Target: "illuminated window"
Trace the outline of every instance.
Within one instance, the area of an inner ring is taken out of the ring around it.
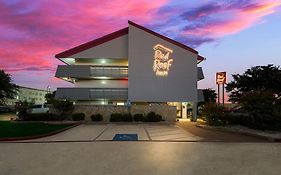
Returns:
[[[170,54],[174,51],[162,45],[158,44],[153,47],[153,48],[155,52],[154,57],[153,71],[155,72],[156,76],[167,76],[173,61],[173,60],[174,59],[170,58]]]

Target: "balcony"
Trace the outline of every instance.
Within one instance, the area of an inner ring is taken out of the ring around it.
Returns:
[[[204,79],[204,75],[203,72],[202,67],[197,67],[197,81],[199,81],[203,79]]]
[[[124,67],[94,67],[87,65],[59,65],[57,69],[56,74],[55,76],[61,78],[66,78],[68,77],[82,79],[99,79],[103,78],[114,79],[120,79],[127,78],[128,76],[128,67],[122,66]]]
[[[128,96],[128,89],[126,88],[58,88],[56,92],[55,98],[58,99],[78,100],[99,100],[103,99],[114,100],[118,100],[123,101],[127,100]]]

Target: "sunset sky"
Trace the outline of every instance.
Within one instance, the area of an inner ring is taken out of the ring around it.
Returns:
[[[11,74],[16,84],[25,86],[45,89],[49,85],[54,88],[72,85],[54,77],[55,71],[58,64],[64,64],[54,58],[55,54],[88,41],[92,40],[127,26],[128,19],[130,20],[196,49],[203,56],[208,59],[201,64],[206,78],[199,83],[199,88],[216,88],[215,81],[215,71],[227,71],[230,81],[230,74],[241,73],[251,66],[271,64],[281,65],[281,0],[200,0],[84,0],[0,0],[0,68]]]

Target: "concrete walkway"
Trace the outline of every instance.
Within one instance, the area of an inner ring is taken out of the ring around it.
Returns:
[[[120,123],[118,124],[83,124],[68,130],[49,137],[40,138],[40,139],[29,140],[26,142],[51,142],[66,141],[70,142],[81,141],[108,141],[112,140],[115,134],[138,134],[138,140],[147,141],[199,141],[203,139],[197,136],[196,136],[174,124],[126,124]]]

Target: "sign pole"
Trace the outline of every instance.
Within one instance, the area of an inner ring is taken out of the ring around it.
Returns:
[[[222,84],[222,89],[223,87],[222,92],[222,104],[224,108],[224,84]]]
[[[220,105],[220,84],[218,84],[218,105]]]

